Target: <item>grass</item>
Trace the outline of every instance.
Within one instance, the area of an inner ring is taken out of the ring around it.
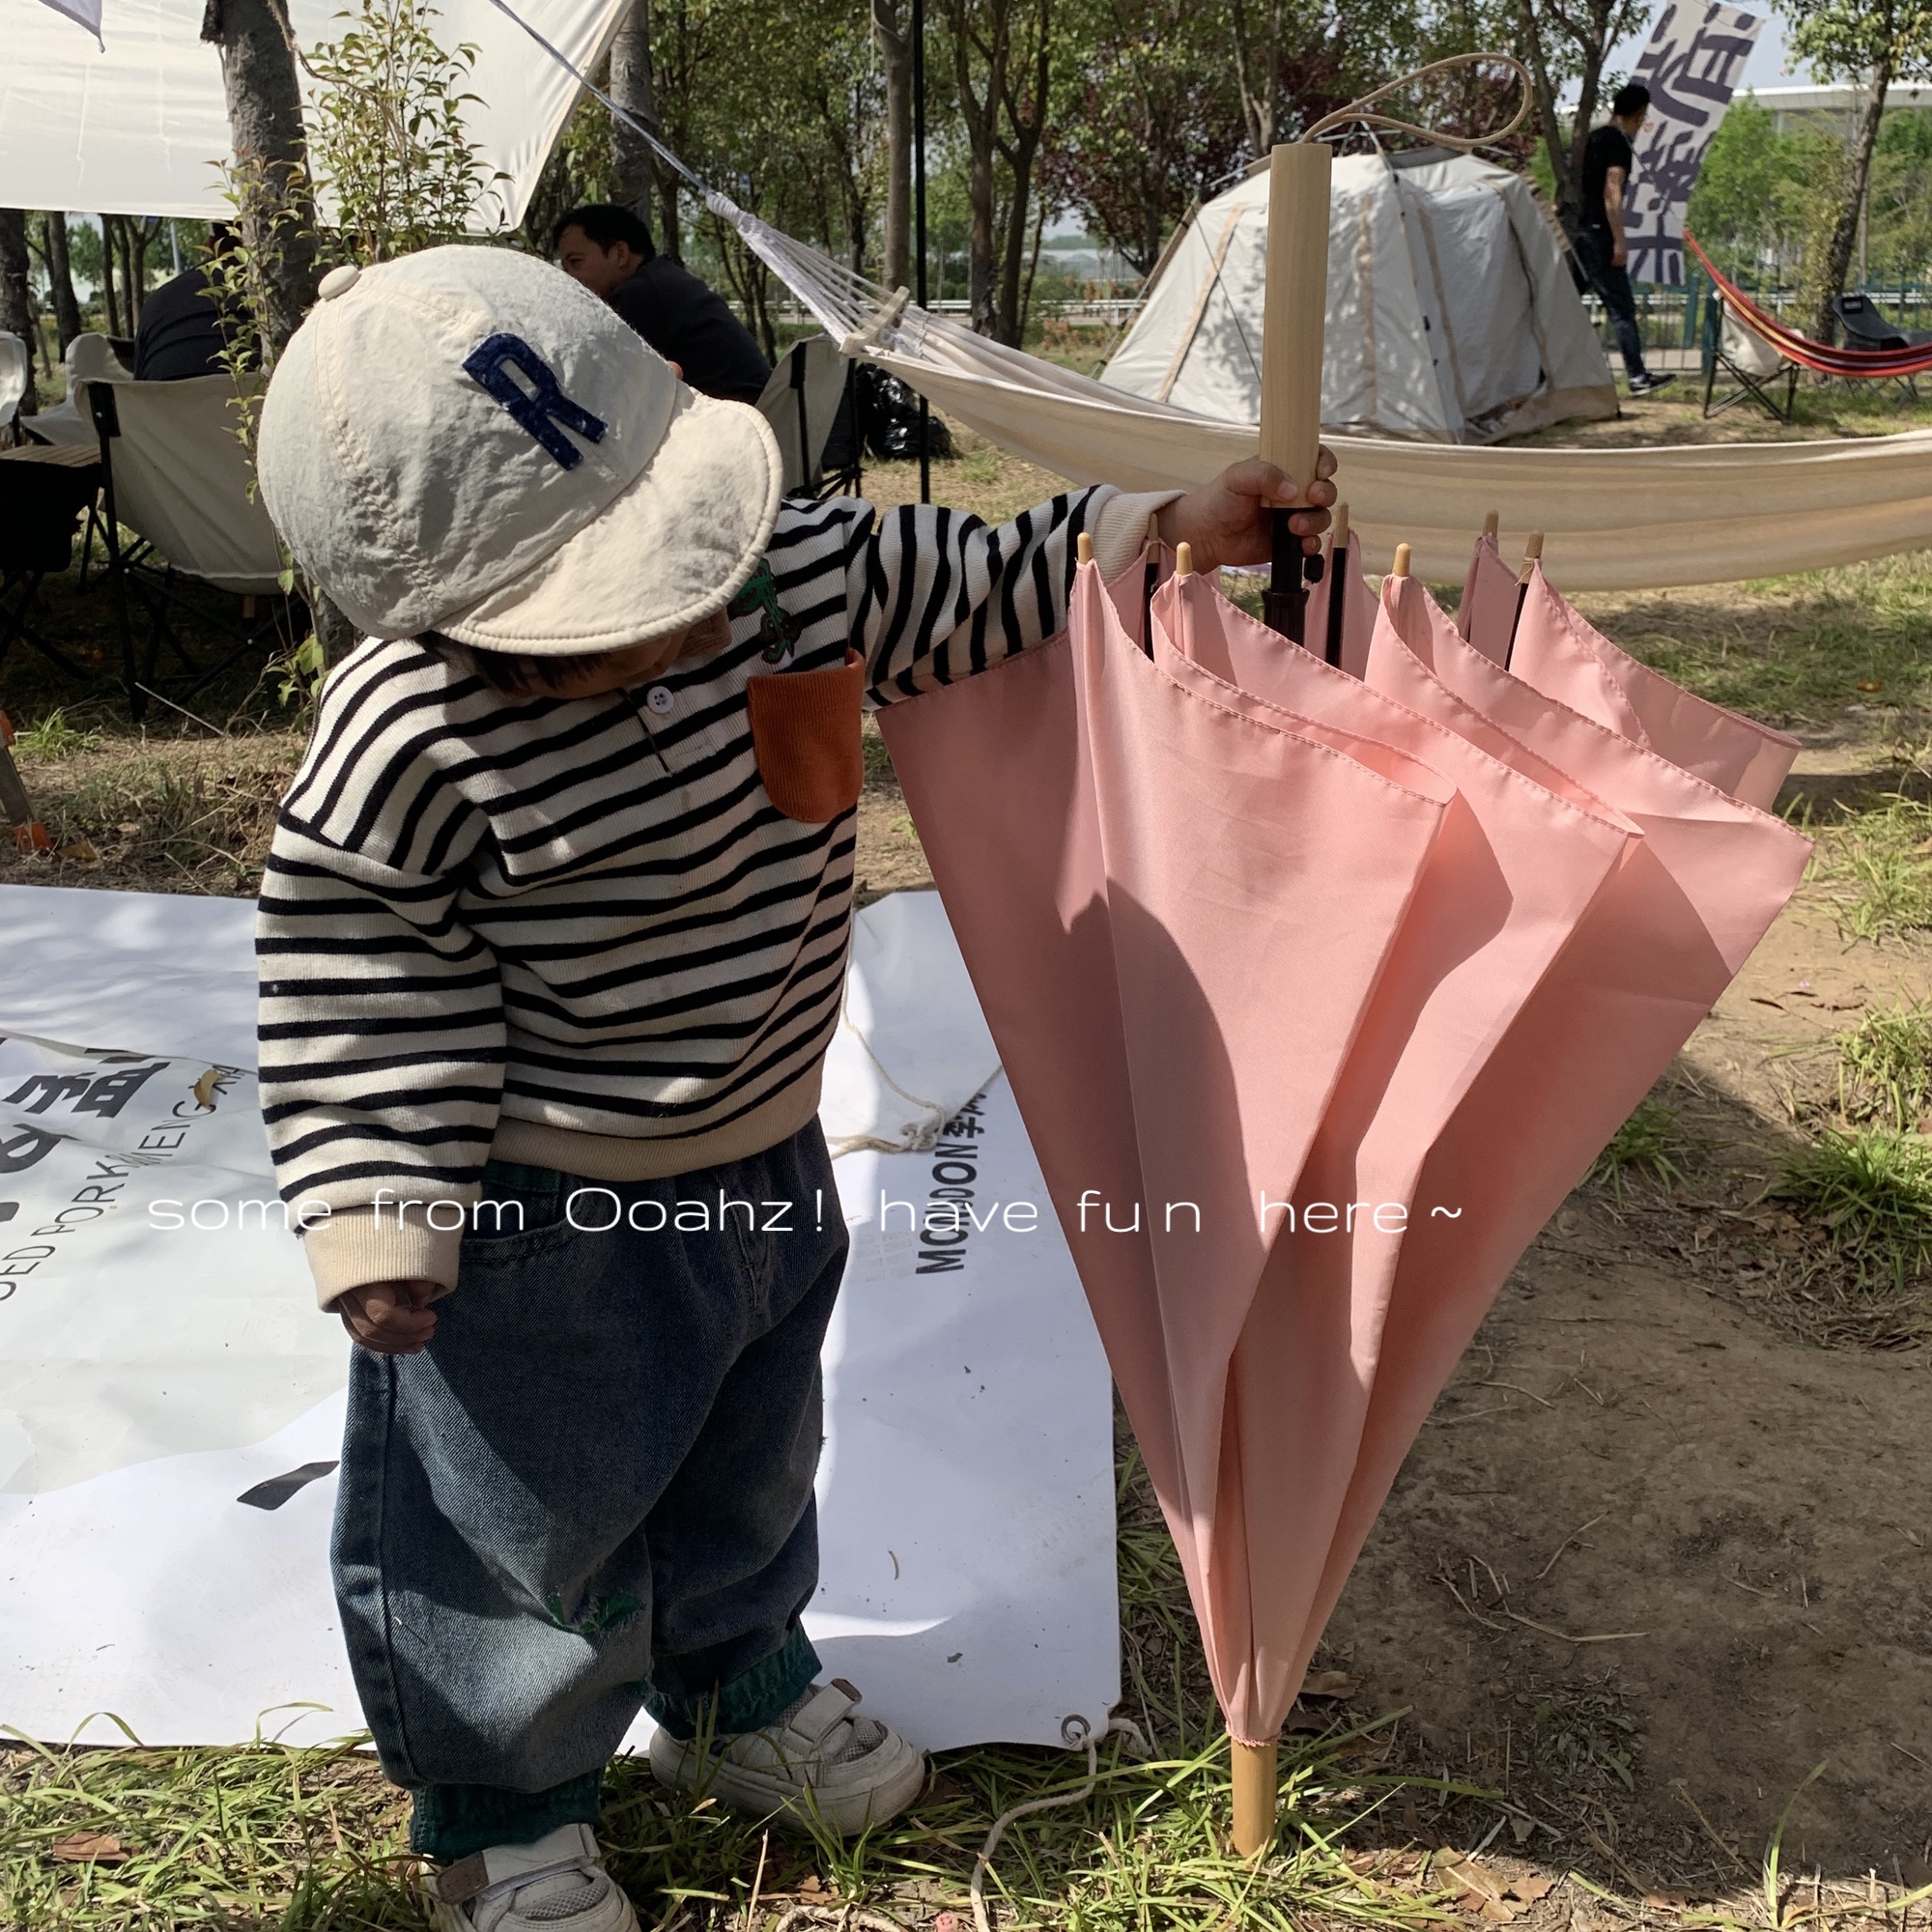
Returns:
[[[1856,705],[1851,717],[1932,707],[1932,656],[1924,645],[1932,625],[1932,554],[1919,552],[1772,581],[1638,594],[1585,593],[1575,600],[1590,620],[1662,673],[1715,702],[1785,726],[1834,721]]]
[[[1271,1857],[1237,1860],[1225,1845],[1230,1804],[1227,1757],[1178,1562],[1133,1450],[1123,1448],[1120,1481],[1120,1574],[1131,1712],[1154,1749],[1139,1762],[1113,1737],[1100,1746],[1096,1785],[1085,1801],[1013,1823],[1001,1841],[986,1892],[1000,1925],[1065,1926],[1071,1932],[1216,1932],[1234,1924],[1288,1932],[1316,1920],[1399,1928],[1439,1925],[1444,1915],[1423,1860],[1350,1850],[1343,1834],[1406,1786],[1445,1799],[1459,1789],[1438,1778],[1408,1780],[1395,1762],[1390,1719],[1285,1745],[1281,1831]],[[344,1746],[301,1749],[261,1743],[243,1749],[20,1747],[0,1756],[0,1922],[12,1932],[97,1932],[221,1926],[225,1932],[350,1932],[350,1928],[419,1928],[423,1921],[406,1844],[406,1806],[365,1755]],[[599,1839],[648,1926],[708,1932],[761,1923],[760,1908],[882,1932],[950,1911],[966,1932],[972,1862],[994,1817],[1019,1803],[1078,1792],[1088,1776],[1083,1754],[997,1747],[941,1754],[923,1798],[894,1826],[846,1845],[781,1838],[703,1800],[662,1791],[640,1761],[621,1760],[608,1780]]]
[[[1932,1274],[1932,1140],[1876,1125],[1848,1129],[1827,1128],[1814,1144],[1790,1156],[1774,1193],[1825,1234],[1835,1275],[1860,1293],[1901,1293]]]
[[[71,723],[65,708],[56,707],[15,735],[14,749],[20,754],[29,758],[49,759],[62,757],[75,752],[95,749],[100,741],[100,733],[95,729],[81,729]]]
[[[1840,1115],[1848,1122],[1873,1121],[1901,1134],[1918,1125],[1932,1109],[1932,1001],[1902,1008],[1874,1008],[1851,1030],[1837,1037],[1836,1049]]]
[[[1692,1142],[1679,1131],[1677,1113],[1652,1097],[1645,1098],[1615,1133],[1590,1170],[1587,1179],[1609,1182],[1619,1206],[1623,1205],[1625,1179],[1645,1179],[1666,1193],[1685,1178],[1682,1163],[1692,1151]]]
[[[1902,794],[1891,794],[1871,809],[1846,811],[1840,823],[1830,830],[1818,862],[1819,875],[1833,891],[1843,936],[1873,941],[1896,940],[1932,929],[1932,803]]]

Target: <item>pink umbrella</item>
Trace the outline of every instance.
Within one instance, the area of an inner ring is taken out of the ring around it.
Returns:
[[[1798,740],[1693,695],[1624,652],[1595,629],[1548,583],[1539,564],[1532,564],[1508,663],[1511,671],[1529,685],[1748,804],[1770,810],[1800,748]]]
[[[1248,1633],[1225,1634],[1213,1611],[1227,1593],[1210,1575],[1230,1364],[1286,1201],[1295,1186],[1454,800],[1454,787],[1395,746],[1248,708],[1143,656],[1091,567],[1080,573],[1069,635],[973,678],[884,710],[880,722],[1088,1294],[1203,1619],[1216,1687],[1247,1736],[1272,1736],[1283,1713],[1256,1705]],[[1120,588],[1137,606],[1138,572]]]
[[[1463,641],[1421,583],[1401,576],[1386,579],[1368,681],[1546,783],[1552,768],[1643,831],[1496,1047],[1432,1149],[1417,1189],[1418,1210],[1398,1264],[1363,1440],[1310,1623],[1325,1624],[1411,1440],[1519,1255],[1721,994],[1796,887],[1811,848],[1791,828],[1531,689]]]

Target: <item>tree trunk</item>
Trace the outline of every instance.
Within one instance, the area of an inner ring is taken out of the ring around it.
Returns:
[[[63,212],[48,212],[44,216],[49,288],[54,311],[61,356],[65,357],[68,348],[84,327],[72,281],[66,216]]]
[[[1244,0],[1236,0],[1231,12],[1232,38],[1236,77],[1249,143],[1257,159],[1266,157],[1276,141],[1283,20],[1283,0],[1264,0],[1264,20],[1260,47],[1254,45]]]
[[[116,288],[113,226],[116,217],[104,214],[99,217],[101,231],[101,289],[102,318],[104,332],[111,337],[122,336]]]
[[[1557,213],[1568,233],[1574,233],[1576,209],[1566,205],[1570,171],[1570,156],[1561,128],[1553,84],[1550,79],[1531,0],[1520,0],[1520,37],[1522,56],[1531,70],[1537,117],[1555,186]]]
[[[970,0],[948,0],[947,11],[952,41],[961,116],[968,141],[968,295],[970,327],[989,338],[998,335],[996,205],[994,166],[1006,75],[1012,0],[988,0],[991,34],[982,43],[973,30]],[[986,80],[983,95],[975,94],[971,65],[976,48],[986,61]]]
[[[610,88],[611,99],[652,133],[659,132],[651,59],[649,0],[633,0],[611,46]],[[622,120],[612,116],[611,150],[616,200],[648,222],[655,177],[654,157],[648,143]]]
[[[1030,110],[1009,93],[1003,100],[1011,139],[1001,147],[1011,176],[999,308],[999,339],[1009,346],[1021,347],[1025,324],[1023,287],[1033,172],[1041,138],[1049,93],[1051,66],[1051,0],[1039,0],[1036,26],[1038,39],[1031,65],[1032,100]]]
[[[1867,101],[1855,142],[1846,196],[1833,229],[1816,310],[1809,330],[1815,340],[1828,344],[1835,340],[1838,323],[1833,300],[1843,293],[1868,190],[1870,169],[1891,74],[1889,55],[1881,55],[1870,71]]]
[[[242,242],[258,259],[264,366],[270,365],[316,298],[315,221],[295,54],[279,26],[272,0],[208,0],[200,37],[220,48],[228,117],[242,193],[240,222]]]
[[[898,0],[871,0],[871,19],[880,52],[886,95],[887,174],[883,280],[888,290],[912,286],[911,235],[913,187],[913,133],[912,49],[909,36],[898,31]]]
[[[38,412],[38,399],[33,375],[37,340],[29,280],[29,262],[25,211],[0,208],[0,330],[17,335],[29,351],[29,382],[19,405],[19,414],[30,415]]]

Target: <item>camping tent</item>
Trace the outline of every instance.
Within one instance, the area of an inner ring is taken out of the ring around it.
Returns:
[[[217,167],[232,149],[219,52],[201,39],[205,0],[107,0],[100,46],[76,20],[32,0],[0,0],[0,32],[8,50],[0,65],[0,207],[222,218],[231,213]],[[473,218],[480,228],[520,221],[560,127],[580,94],[575,78],[550,59],[534,59],[527,35],[484,0],[441,0],[431,25],[441,45],[476,47],[464,124],[490,183]],[[581,68],[596,66],[623,12],[623,0],[520,0],[520,10]],[[291,0],[293,30],[303,48],[342,35],[353,0]]]
[[[1435,441],[1490,443],[1567,417],[1613,417],[1617,405],[1609,368],[1531,190],[1520,178],[1474,156],[1429,149],[1414,154],[1342,156],[1333,165],[1322,415],[1323,426]],[[1258,418],[1269,177],[1264,169],[1200,209],[1152,279],[1140,314],[1101,379],[1116,388],[1223,419],[1250,423]]]

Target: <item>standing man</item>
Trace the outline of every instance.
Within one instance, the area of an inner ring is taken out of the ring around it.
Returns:
[[[755,405],[772,371],[755,339],[714,290],[676,262],[658,256],[647,227],[631,210],[610,205],[591,205],[569,211],[556,222],[552,250],[564,270],[605,300],[663,358],[676,365],[687,384],[706,396]]]
[[[1633,397],[1651,393],[1676,380],[1669,374],[1653,376],[1645,367],[1632,289],[1627,270],[1628,252],[1622,207],[1634,160],[1633,142],[1644,127],[1651,99],[1648,88],[1637,82],[1620,87],[1613,99],[1610,121],[1589,134],[1584,151],[1578,230],[1575,239],[1576,252],[1587,277],[1611,317]]]

